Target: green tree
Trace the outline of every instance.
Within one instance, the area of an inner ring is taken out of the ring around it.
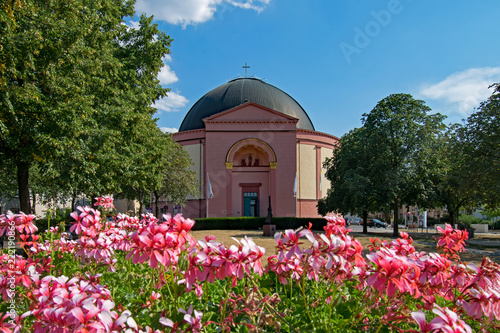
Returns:
[[[364,128],[358,128],[353,130],[341,137],[338,147],[333,151],[333,156],[324,162],[324,166],[327,170],[325,174],[326,178],[331,181],[331,187],[328,191],[327,197],[318,201],[318,214],[325,215],[329,212],[338,212],[345,215],[351,212],[363,217],[363,232],[367,233],[367,216],[369,212],[377,208],[375,192],[370,179],[370,156],[364,143],[365,141],[366,132]]]
[[[0,163],[0,199],[4,199],[9,200],[13,199],[16,195],[17,191],[17,185],[15,177],[11,176],[15,173],[15,166],[12,161],[4,160],[3,163]],[[2,153],[0,153],[0,159],[2,159]]]
[[[442,170],[437,151],[442,143],[441,137],[442,131],[445,127],[443,123],[444,116],[437,114],[429,114],[430,109],[422,100],[415,100],[410,94],[393,94],[381,100],[369,114],[364,114],[362,119],[364,130],[366,134],[365,149],[370,155],[371,162],[369,175],[380,211],[391,205],[394,212],[394,235],[398,236],[398,210],[403,204],[429,208],[437,198],[435,191],[437,181]]]
[[[475,183],[474,169],[471,168],[470,159],[467,155],[464,148],[464,144],[457,132],[458,125],[453,125],[449,130],[446,135],[442,151],[440,152],[441,160],[444,164],[444,171],[442,176],[438,183],[437,190],[441,204],[447,208],[450,218],[450,222],[452,225],[456,224],[460,209],[465,206],[472,206],[479,203],[478,196],[474,193]]]
[[[191,161],[188,153],[167,134],[165,134],[155,126],[154,128],[144,129],[143,134],[137,142],[132,157],[134,160],[126,170],[125,175],[122,181],[120,196],[132,200],[138,200],[140,204],[140,211],[142,213],[143,203],[147,195],[153,193],[157,200],[162,196],[168,195],[169,200],[173,201],[176,206],[184,203],[188,195],[196,193],[196,178],[194,173],[190,169]],[[158,217],[158,211],[154,212]]]
[[[486,101],[482,102],[477,110],[468,118],[464,124],[454,124],[448,132],[445,149],[442,155],[446,165],[446,171],[438,188],[442,204],[447,207],[450,218],[450,223],[456,224],[460,209],[467,208],[476,208],[482,206],[494,211],[500,201],[500,124],[499,120],[500,110],[500,91],[499,84],[495,84],[493,93]]]
[[[140,126],[141,130],[137,134],[138,139],[130,151],[130,158],[133,160],[123,170],[124,176],[121,183],[121,189],[119,197],[123,197],[129,200],[136,200],[140,203],[139,212],[142,213],[144,201],[150,192],[149,187],[161,182],[162,173],[166,167],[166,159],[170,150],[171,141],[167,140],[166,136],[155,125],[152,129],[148,123],[144,123]]]
[[[2,48],[0,56],[2,67],[0,82],[1,133],[0,140],[1,149],[7,158],[14,161],[17,171],[18,187],[21,210],[29,212],[31,209],[29,199],[29,170],[34,160],[44,162],[53,158],[65,150],[71,148],[71,139],[81,127],[80,120],[87,118],[93,109],[94,98],[88,94],[89,89],[106,69],[105,64],[112,67],[108,60],[110,42],[117,34],[110,28],[120,23],[123,15],[131,12],[126,3],[112,3],[108,1],[83,2],[79,1],[46,1],[26,0],[24,5],[14,10],[12,19],[9,15],[1,15],[1,19],[8,18],[10,24],[2,23]],[[103,15],[109,6],[113,6],[118,15]],[[103,58],[102,62],[94,60],[97,55]]]
[[[26,0],[17,5],[1,7],[0,22],[1,35],[0,62],[0,165],[7,161],[15,166],[21,210],[30,212],[30,169],[36,164],[40,166],[44,180],[60,189],[67,188],[68,193],[104,194],[119,190],[120,181],[134,159],[137,124],[156,122],[152,117],[155,111],[151,106],[155,100],[165,95],[167,91],[159,85],[157,75],[162,65],[162,57],[169,52],[170,38],[151,23],[151,18],[141,17],[139,30],[131,29],[124,24],[124,17],[133,15],[133,1],[100,0]]]
[[[468,176],[472,178],[471,186],[473,186],[474,191],[481,203],[494,207],[500,203],[500,93],[500,84],[493,84],[494,91],[488,99],[480,104],[479,108],[469,117],[464,125],[458,125],[456,131],[460,145],[467,159],[465,162],[468,167]]]
[[[174,142],[171,146],[171,150],[166,158],[166,163],[167,167],[164,169],[161,183],[155,183],[156,187],[151,187],[150,190],[154,195],[156,204],[159,200],[161,196],[166,201],[171,201],[175,206],[180,205],[184,205],[188,196],[198,194],[198,180],[195,173],[191,168],[192,162],[188,153],[182,146]],[[157,204],[155,214],[159,218],[158,206]],[[173,142],[170,135],[169,139]]]
[[[165,96],[168,89],[161,88],[157,75],[163,65],[162,58],[168,53],[171,40],[164,32],[158,30],[157,25],[152,23],[152,18],[141,16],[138,30],[120,25],[120,33],[115,42],[113,56],[119,61],[120,69],[116,77],[111,77],[107,87],[98,100],[99,111],[87,120],[84,128],[75,145],[79,148],[64,155],[58,165],[62,166],[59,180],[64,180],[66,189],[72,187],[75,193],[83,192],[92,197],[98,194],[117,193],[124,191],[121,186],[127,186],[128,178],[145,179],[140,170],[147,168],[155,169],[157,165],[143,166],[148,161],[156,163],[150,159],[142,157],[145,151],[153,152],[161,149],[164,143],[158,134],[159,130],[153,117],[156,111],[151,105],[159,98]]]

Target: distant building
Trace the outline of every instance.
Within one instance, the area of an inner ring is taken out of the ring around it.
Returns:
[[[281,90],[259,79],[251,78],[239,78],[230,81],[212,90],[199,99],[186,114],[178,133],[173,134],[173,138],[186,149],[194,163],[193,169],[197,174],[198,180],[199,196],[190,197],[182,211],[183,215],[191,218],[208,217],[255,216],[266,216],[270,197],[274,216],[318,217],[317,206],[318,199],[325,197],[330,184],[324,175],[325,170],[322,165],[326,158],[331,157],[338,141],[337,137],[316,131],[308,115],[298,102]],[[173,213],[173,204],[166,202],[160,202],[160,211]]]

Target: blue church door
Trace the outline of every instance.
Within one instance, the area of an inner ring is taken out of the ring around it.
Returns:
[[[259,216],[258,201],[258,196],[257,192],[245,192],[243,193],[244,199],[244,216],[257,217]]]

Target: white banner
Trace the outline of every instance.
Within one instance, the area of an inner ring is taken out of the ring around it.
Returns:
[[[210,182],[209,175],[207,172],[207,192],[206,196],[208,200],[209,199],[213,198],[213,193],[211,184]]]
[[[419,214],[419,219],[418,217],[419,223],[419,227],[423,228],[427,228],[427,211],[423,211],[425,212]]]

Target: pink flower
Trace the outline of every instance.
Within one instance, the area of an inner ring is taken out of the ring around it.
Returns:
[[[327,233],[315,236],[309,229],[285,230],[284,237],[280,234],[275,235],[276,245],[278,254],[268,258],[268,262],[267,271],[274,271],[278,276],[279,281],[286,285],[289,278],[297,280],[305,273],[308,279],[312,279],[319,281],[320,277],[333,280],[339,283],[362,273],[365,266],[366,262],[362,255],[362,244],[347,234],[349,232],[345,228],[345,223],[343,219],[329,218],[328,226],[324,228]],[[301,246],[303,243],[299,241],[302,236],[306,237],[311,243],[310,247]]]
[[[76,209],[80,211],[80,215],[77,211],[71,213],[70,216],[75,220],[74,224],[70,228],[71,232],[75,231],[77,234],[86,236],[91,237],[95,237],[101,229],[102,225],[100,222],[100,212],[89,207],[82,208],[80,206]]]
[[[120,317],[113,309],[114,305],[109,291],[98,283],[99,277],[89,275],[89,279],[69,278],[64,276],[58,277],[48,276],[36,282],[38,286],[31,292],[35,301],[31,307],[31,312],[34,332],[102,332],[123,331],[128,327],[137,329],[137,325],[130,317],[130,313],[125,311]]]
[[[38,230],[36,226],[34,225],[33,220],[35,219],[35,215],[29,214],[27,215],[21,212],[16,216],[15,220],[16,224],[16,228],[19,233],[33,234],[34,233]]]
[[[189,325],[186,331],[200,332],[202,327],[201,322],[202,317],[203,315],[201,311],[194,310],[194,316],[192,315],[193,313],[193,306],[191,305],[186,313],[182,308],[178,311],[185,314],[183,318],[185,322]]]
[[[102,323],[93,327],[97,328],[103,327],[107,332],[122,332],[125,328],[130,327],[128,328],[134,329],[134,333],[138,331],[138,327],[136,322],[131,316],[131,311],[125,310],[119,317],[116,312],[112,311],[113,312],[104,311],[98,314],[98,317]],[[130,332],[127,329],[126,332]]]
[[[415,252],[415,248],[411,244],[413,243],[413,239],[405,232],[400,232],[401,238],[399,238],[390,242],[389,247],[395,249],[397,254],[402,255],[407,255],[412,254]]]
[[[159,320],[159,322],[163,325],[171,328],[171,332],[177,332],[178,330],[178,324],[176,321],[175,324],[172,320],[165,317],[161,317]]]
[[[198,240],[199,247],[192,250],[189,259],[189,266],[185,273],[185,279],[181,281],[190,290],[197,287],[197,282],[213,282],[217,279],[231,278],[232,286],[236,286],[238,279],[242,279],[245,275],[249,275],[253,272],[262,275],[263,269],[261,259],[265,252],[265,249],[256,245],[251,238],[246,238],[239,241],[235,240],[239,246],[233,245],[228,248],[219,242],[214,241],[212,237],[208,237],[208,240]],[[197,295],[201,295],[199,289],[196,289]]]
[[[113,204],[113,198],[109,196],[101,196],[103,197],[99,197],[95,198],[96,202],[94,205],[97,207],[101,207],[104,209],[113,209],[115,208]]]
[[[0,236],[6,234],[9,236],[17,236],[20,234],[25,234],[29,235],[34,233],[38,230],[33,221],[35,219],[35,215],[28,214],[28,215],[21,212],[18,214],[14,214],[10,211],[6,214],[0,215]]]
[[[289,229],[285,230],[284,234],[280,233],[276,233],[274,237],[277,243],[277,248],[279,251],[287,249],[285,255],[287,259],[291,259],[295,255],[301,255],[302,251],[300,245],[303,244],[299,239],[304,236],[312,242],[314,241],[314,236],[309,229],[300,228],[296,230]]]
[[[189,219],[185,219],[181,214],[177,214],[172,218],[170,214],[167,214],[163,216],[172,227],[172,230],[179,233],[183,231],[188,232],[189,232],[194,225],[196,221]]]
[[[448,308],[442,308],[435,303],[433,311],[439,317],[435,317],[431,322],[431,324],[439,325],[440,329],[444,332],[455,333],[472,333],[471,327],[458,317],[459,316]]]
[[[15,236],[15,233],[10,232],[15,230],[15,223],[16,215],[9,211],[8,212],[7,214],[1,214],[0,217],[0,236],[2,236],[6,233],[9,232],[8,236]]]
[[[421,258],[418,262],[421,268],[420,282],[429,284],[430,286],[437,287],[445,287],[449,286],[450,280],[450,270],[451,262],[447,259],[435,253],[430,253],[429,255]]]
[[[324,228],[326,235],[329,236],[332,234],[347,234],[347,232],[353,229],[346,229],[345,226],[345,221],[343,218],[339,217],[328,216],[324,218],[328,221],[326,226]]]
[[[483,258],[482,264],[479,268],[475,267],[467,267],[474,271],[475,275],[471,275],[467,280],[467,284],[462,293],[463,298],[458,301],[470,316],[478,319],[485,316],[491,321],[500,318],[500,265],[494,263],[488,258]]]
[[[150,219],[149,224],[146,226],[137,230],[130,235],[130,251],[127,255],[127,259],[132,258],[133,263],[142,263],[148,260],[151,267],[156,268],[159,263],[166,267],[171,265],[176,267],[181,252],[192,248],[196,245],[196,241],[192,235],[188,233],[195,221],[184,219],[181,215],[177,215],[172,219],[170,215],[166,215],[166,221],[158,225],[156,223],[156,219]],[[145,220],[150,217],[144,216]]]
[[[393,297],[398,289],[401,292],[407,292],[416,297],[420,297],[420,292],[418,288],[418,278],[420,274],[420,268],[414,263],[409,261],[407,257],[397,255],[393,249],[381,248],[381,250],[367,255],[367,258],[376,265],[371,270],[372,274],[367,281],[368,285],[371,285],[382,294],[386,292],[389,297]]]
[[[427,323],[426,320],[426,316],[423,311],[420,311],[416,312],[412,312],[411,315],[415,321],[416,321],[419,326],[420,330],[418,331],[423,333],[432,331],[441,327],[442,326],[437,323]]]
[[[15,325],[11,323],[9,323],[9,321],[11,318],[11,314],[7,313],[5,314],[0,312],[0,332],[3,333],[9,333],[14,332],[13,330],[15,326]]]
[[[201,320],[203,315],[201,311],[194,310],[194,317],[193,314],[193,306],[191,305],[187,311],[181,308],[177,311],[184,314],[183,321],[181,324],[187,324],[185,329],[181,330],[184,332],[201,332],[202,326]],[[172,328],[171,332],[177,332],[179,329],[179,323],[175,322],[175,323],[171,320],[162,316],[159,321],[163,325]]]
[[[465,251],[465,242],[468,238],[468,232],[465,230],[459,230],[453,229],[450,224],[446,224],[444,231],[441,227],[437,227],[437,230],[443,234],[438,238],[437,247],[444,252],[445,256],[451,259],[454,258],[459,260],[458,252]]]
[[[135,231],[144,227],[150,223],[146,223],[144,219],[143,220],[139,220],[139,218],[134,216],[135,217],[131,217],[125,214],[124,214],[119,213],[116,217],[116,226],[127,233],[130,232]]]

